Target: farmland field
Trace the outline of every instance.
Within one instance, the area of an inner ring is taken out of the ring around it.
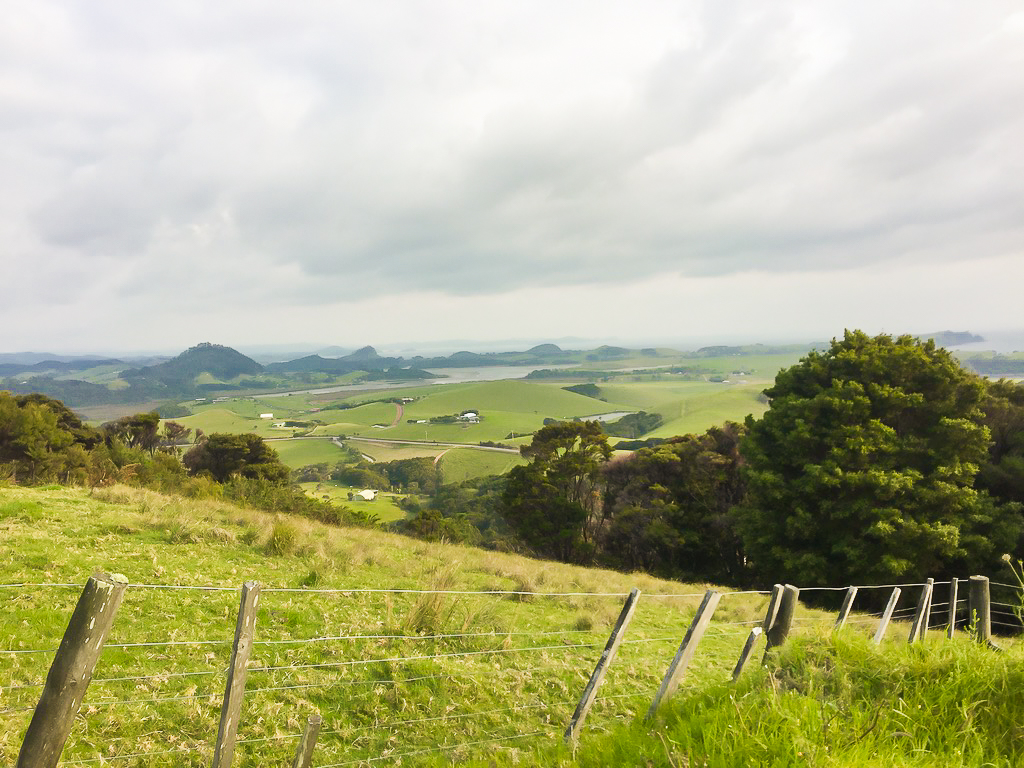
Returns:
[[[267,444],[276,451],[281,461],[291,469],[295,469],[310,465],[325,463],[331,467],[343,459],[344,453],[332,440],[320,439],[299,438],[291,439],[272,440]]]
[[[514,467],[525,463],[524,459],[514,454],[483,451],[470,448],[452,448],[444,453],[439,462],[444,483],[456,483],[482,476],[504,474]]]
[[[375,499],[371,501],[359,499],[349,500],[348,494],[358,492],[364,489],[344,485],[332,482],[322,483],[300,483],[304,492],[313,497],[329,500],[333,503],[350,508],[355,511],[377,516],[381,523],[392,522],[406,517],[406,512],[397,505],[397,500],[403,495],[380,491]]]

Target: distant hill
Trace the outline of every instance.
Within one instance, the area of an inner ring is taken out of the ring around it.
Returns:
[[[923,340],[932,339],[937,346],[948,347],[971,343],[982,342],[986,340],[983,337],[967,331],[951,331],[947,330],[916,337]]]
[[[527,350],[528,353],[538,355],[553,355],[562,354],[563,350],[555,344],[546,343],[535,346]]]
[[[48,372],[55,373],[66,373],[85,370],[95,367],[110,365],[124,365],[123,361],[116,359],[88,358],[77,358],[67,362],[51,359],[31,364],[23,364],[8,362],[0,363],[0,375],[15,375],[21,373],[31,373],[36,374]]]
[[[227,380],[243,375],[250,375],[262,373],[263,367],[248,357],[229,347],[204,342],[161,364],[134,369],[123,373],[122,378],[129,381],[141,379],[158,382],[171,387],[190,388],[199,374],[207,373],[218,379]]]

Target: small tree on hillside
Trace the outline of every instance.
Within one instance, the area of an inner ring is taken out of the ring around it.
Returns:
[[[911,580],[992,566],[1016,539],[1020,516],[972,487],[980,463],[986,459],[989,434],[981,422],[982,380],[961,368],[947,351],[909,336],[895,338],[849,331],[825,352],[812,352],[798,364],[780,373],[767,392],[771,407],[761,420],[747,419],[749,434],[740,448],[747,462],[748,503],[743,506],[739,522],[748,557],[762,580],[825,585]]]

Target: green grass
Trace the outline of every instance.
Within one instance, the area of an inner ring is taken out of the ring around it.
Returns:
[[[254,433],[266,438],[290,436],[298,430],[272,426],[284,420],[322,421],[311,433],[317,436],[359,436],[402,441],[474,444],[490,441],[521,445],[548,419],[582,418],[611,412],[644,410],[661,414],[666,422],[648,437],[665,437],[702,431],[728,420],[742,421],[747,414],[760,415],[766,408],[759,394],[767,382],[756,379],[739,379],[732,383],[690,382],[668,377],[653,381],[620,379],[600,384],[603,401],[563,390],[566,382],[510,380],[413,387],[388,391],[388,397],[413,397],[415,401],[405,405],[400,419],[396,405],[390,402],[359,402],[381,396],[379,392],[345,396],[342,401],[357,406],[342,410],[320,410],[329,396],[298,395],[278,398],[232,398],[224,402],[198,405],[193,416],[174,420],[205,432]],[[480,423],[430,424],[429,419],[474,409],[482,415]],[[292,467],[304,465],[291,457],[314,449],[284,449],[284,461]],[[436,455],[443,449],[423,450],[414,455]],[[274,413],[273,419],[259,419],[260,413]],[[327,448],[314,454],[328,456]]]
[[[318,439],[300,438],[285,440],[274,440],[268,443],[278,454],[282,462],[290,468],[295,469],[310,465],[324,463],[332,467],[344,458],[344,453],[334,442],[328,439]]]
[[[183,753],[109,761],[114,766],[208,766],[242,581],[257,580],[263,587],[235,766],[288,765],[307,715],[319,711],[325,719],[316,765],[383,757],[401,765],[647,765],[1006,766],[1021,764],[1023,658],[1016,642],[999,654],[932,636],[922,646],[906,647],[906,626],[895,626],[880,651],[855,626],[836,644],[821,629],[833,616],[800,605],[793,643],[767,671],[752,665],[738,687],[724,685],[749,627],[764,615],[764,595],[727,594],[673,703],[650,728],[639,723],[705,588],[630,574],[588,569],[439,543],[426,543],[373,530],[332,528],[304,520],[122,487],[100,490],[0,488],[0,531],[10,555],[0,564],[0,585],[81,584],[95,569],[124,573],[131,584],[65,751],[65,762],[183,748]],[[59,643],[80,586],[7,586],[0,629],[0,763],[12,765],[53,650]],[[634,586],[643,591],[632,625],[585,727],[575,761],[559,739],[621,606],[622,594]],[[142,585],[223,586],[225,591],[151,588]],[[408,593],[395,589],[444,589],[475,594]],[[479,593],[512,589],[528,595]]]
[[[439,462],[444,484],[456,483],[482,476],[504,474],[514,467],[525,463],[524,459],[514,454],[468,448],[453,448],[444,453]]]
[[[445,451],[445,447],[437,447],[428,445],[395,443],[379,443],[356,439],[352,439],[345,442],[351,447],[356,449],[362,454],[371,458],[376,462],[386,462],[403,459],[422,457],[434,458]]]
[[[373,501],[357,500],[349,500],[348,494],[357,492],[364,489],[347,486],[332,482],[322,483],[311,482],[299,484],[308,495],[318,498],[326,499],[359,512],[375,515],[381,523],[388,523],[405,518],[408,514],[396,504],[403,494],[394,494],[386,492],[379,492],[377,497]]]

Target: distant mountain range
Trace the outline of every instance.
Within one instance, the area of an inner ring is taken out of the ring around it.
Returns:
[[[524,351],[477,353],[463,350],[443,357],[385,357],[369,345],[336,357],[314,354],[264,365],[230,347],[205,342],[195,346],[170,359],[149,358],[144,361],[88,356],[73,357],[32,353],[0,354],[0,389],[19,393],[40,392],[60,399],[72,407],[114,403],[175,402],[216,392],[284,389],[314,382],[314,374],[339,375],[362,372],[367,380],[416,380],[436,377],[429,370],[475,367],[508,366],[533,367],[537,369],[643,359],[648,366],[652,358],[748,356],[797,353],[829,347],[825,344],[709,346],[687,353],[667,349],[602,346],[589,350],[566,350],[553,343],[539,344]],[[931,338],[944,347],[984,340],[969,332],[944,331],[919,338]],[[321,349],[321,353],[342,352],[340,347]]]

